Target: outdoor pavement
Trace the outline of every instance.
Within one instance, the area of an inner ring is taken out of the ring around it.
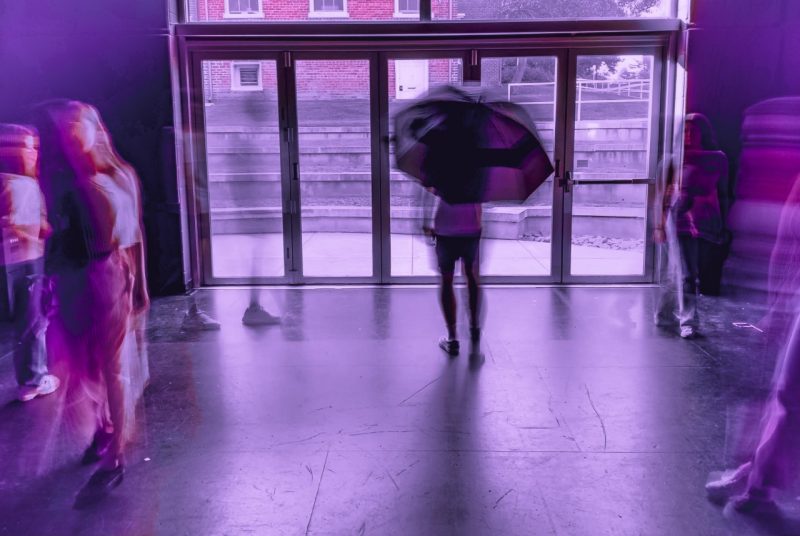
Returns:
[[[284,265],[283,250],[283,236],[279,234],[223,234],[213,236],[212,249],[213,272],[215,277],[271,277],[283,275]],[[372,235],[367,233],[330,233],[303,233],[303,253],[304,275],[335,277],[372,276]],[[482,274],[488,276],[546,276],[550,274],[551,256],[550,243],[529,241],[492,239],[482,240]],[[622,250],[572,245],[572,273],[579,275],[641,275],[643,271],[643,250]],[[392,276],[436,276],[434,250],[421,235],[392,234],[391,239]]]

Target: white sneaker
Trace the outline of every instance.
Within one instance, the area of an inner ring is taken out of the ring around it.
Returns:
[[[42,378],[39,384],[35,386],[20,386],[18,392],[18,399],[23,402],[28,402],[40,396],[46,396],[56,391],[60,385],[60,381],[55,375],[46,374]]]
[[[733,470],[723,471],[718,478],[709,481],[705,486],[708,498],[714,502],[724,502],[733,496],[743,492],[747,482],[752,466],[752,462],[747,462]]]
[[[281,321],[280,317],[275,316],[269,313],[261,306],[257,304],[251,304],[245,311],[242,319],[242,323],[249,326],[258,326],[279,324]]]
[[[181,329],[188,331],[212,331],[220,329],[220,323],[201,310],[194,310],[186,313],[182,324]]]
[[[680,337],[684,339],[687,339],[694,338],[696,334],[696,332],[694,328],[690,326],[684,326],[680,328]]]

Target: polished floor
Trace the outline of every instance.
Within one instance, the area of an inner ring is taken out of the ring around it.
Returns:
[[[337,288],[264,290],[261,302],[284,317],[281,326],[248,329],[239,322],[250,292],[243,289],[204,290],[196,294],[199,304],[224,324],[218,332],[187,333],[180,330],[187,297],[162,298],[154,303],[149,331],[152,380],[141,411],[140,436],[130,450],[125,481],[103,502],[87,510],[72,510],[76,491],[92,472],[77,463],[88,438],[68,433],[58,395],[24,404],[15,401],[9,335],[4,334],[0,375],[0,535],[292,535],[297,534],[462,535],[708,535],[800,534],[800,505],[791,495],[783,498],[785,519],[764,521],[726,512],[706,501],[703,488],[708,472],[733,461],[747,411],[768,386],[773,362],[762,333],[750,326],[760,318],[759,307],[725,298],[702,298],[703,337],[688,342],[652,326],[653,288],[488,288],[483,361],[466,354],[450,359],[435,346],[443,330],[433,288]]]

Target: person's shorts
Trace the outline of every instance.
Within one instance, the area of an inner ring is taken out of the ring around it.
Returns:
[[[454,273],[456,262],[460,259],[462,259],[466,267],[470,267],[478,260],[479,252],[480,236],[446,236],[436,235],[436,252],[439,269],[441,273]]]

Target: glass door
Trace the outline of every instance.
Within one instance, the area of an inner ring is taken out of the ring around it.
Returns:
[[[288,158],[286,139],[282,134],[287,128],[285,114],[281,114],[284,81],[277,56],[223,55],[197,58],[195,64],[194,105],[195,131],[205,134],[196,138],[195,154],[197,165],[194,185],[203,271],[203,282],[207,284],[222,282],[289,282],[292,278],[291,220],[289,207]]]
[[[295,122],[292,178],[292,196],[296,204],[296,234],[294,238],[296,267],[303,282],[340,280],[351,282],[376,280],[380,247],[375,199],[378,193],[375,169],[377,130],[374,126],[377,116],[372,97],[375,77],[374,61],[370,56],[334,55],[298,55],[293,60]]]
[[[485,203],[483,213],[482,264],[481,275],[488,282],[514,279],[529,282],[533,281],[550,282],[559,280],[561,272],[561,201],[560,190],[554,187],[554,173],[529,198],[522,201]],[[560,52],[518,52],[487,51],[481,53],[480,68],[480,86],[497,98],[517,103],[526,110],[535,124],[539,138],[553,162],[559,161],[563,150],[566,56]]]
[[[388,246],[382,259],[384,281],[431,281],[438,275],[433,242],[422,234],[422,221],[426,213],[432,212],[435,201],[434,197],[423,190],[416,181],[397,169],[393,143],[388,143],[394,134],[394,119],[397,112],[438,86],[447,85],[461,86],[464,82],[465,51],[432,52],[418,51],[411,53],[394,53],[381,56],[384,70],[382,74],[382,109],[387,110],[381,127],[385,132],[384,157],[389,161],[382,167],[388,170],[388,177],[383,178],[382,215],[383,240]]]
[[[660,91],[660,63],[657,49],[577,52],[571,54],[567,125],[565,169],[559,181],[564,197],[564,252],[563,281],[568,282],[643,282],[652,280],[653,250],[649,222],[658,165],[659,120],[661,104]]]

